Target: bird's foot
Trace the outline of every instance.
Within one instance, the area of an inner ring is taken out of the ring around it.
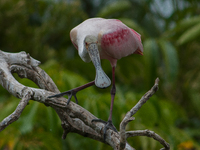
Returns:
[[[78,104],[78,100],[76,96],[77,91],[76,93],[76,91],[72,89],[72,90],[67,91],[54,95],[47,97],[50,98],[57,97],[61,97],[65,95],[69,96],[68,97],[67,106],[71,100],[71,99],[73,95],[75,99],[77,104]]]
[[[93,119],[92,122],[100,122],[104,124],[105,124],[104,131],[103,129],[104,138],[104,142],[106,138],[106,132],[109,128],[110,129],[116,132],[117,134],[118,132],[115,126],[113,125],[112,120],[108,120],[107,122],[103,120],[99,119]]]

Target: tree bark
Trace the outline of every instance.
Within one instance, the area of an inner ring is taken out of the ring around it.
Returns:
[[[45,71],[37,66],[41,63],[28,55],[24,52],[16,53],[10,53],[4,52],[0,50],[0,83],[8,92],[16,97],[21,99],[15,111],[10,115],[4,119],[0,123],[0,131],[4,130],[6,127],[19,118],[22,112],[30,100],[33,100],[44,104],[51,107],[55,110],[59,117],[62,123],[63,133],[62,138],[65,139],[68,133],[71,132],[77,133],[83,136],[91,138],[109,145],[115,150],[135,150],[127,142],[127,137],[138,136],[145,136],[152,137],[163,145],[165,150],[171,149],[168,143],[158,135],[152,131],[147,130],[137,131],[126,131],[125,128],[130,121],[134,120],[133,116],[142,106],[158,89],[158,85],[159,79],[156,80],[154,85],[125,116],[120,125],[120,131],[117,133],[111,130],[107,130],[105,142],[103,136],[103,132],[104,124],[99,122],[92,122],[93,119],[98,119],[94,115],[74,102],[70,102],[67,106],[67,99],[62,97],[58,98],[47,98],[50,96],[55,94],[60,93],[57,87],[53,81],[48,75]],[[31,80],[38,85],[40,89],[28,87],[20,83],[13,77],[12,73],[16,73],[22,78],[27,78]]]

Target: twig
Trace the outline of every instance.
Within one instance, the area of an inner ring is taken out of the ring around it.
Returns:
[[[32,95],[30,91],[24,90],[27,91],[24,95],[20,102],[19,103],[15,111],[7,117],[1,122],[0,123],[0,131],[2,131],[4,129],[10,124],[19,119],[20,116],[22,112],[28,103],[31,98],[31,94]]]
[[[142,105],[146,103],[147,101],[158,89],[159,78],[158,77],[155,81],[155,83],[153,87],[146,93],[142,97],[136,105],[128,112],[127,113],[124,118],[120,124],[120,150],[123,150],[125,148],[126,144],[126,132],[125,128],[128,123],[133,120],[135,119],[132,117],[142,106]]]
[[[168,150],[170,149],[170,145],[161,137],[153,131],[147,130],[138,130],[136,131],[130,131],[126,132],[126,138],[137,136],[145,136],[150,137],[156,140],[161,143],[161,144],[165,147],[161,149],[164,150]]]

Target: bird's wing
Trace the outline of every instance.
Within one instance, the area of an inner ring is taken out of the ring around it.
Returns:
[[[111,25],[110,26],[109,30],[105,30],[105,29],[101,32],[100,33],[98,38],[100,42],[102,55],[102,59],[105,57],[111,57],[115,59],[119,59],[123,57],[125,57],[136,52],[136,53],[144,51],[143,50],[141,41],[140,36],[137,32],[132,29],[131,29],[124,24],[120,21],[116,20],[113,20],[113,24]],[[109,59],[107,58],[105,58],[105,59]]]

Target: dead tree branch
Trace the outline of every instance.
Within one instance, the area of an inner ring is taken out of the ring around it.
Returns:
[[[121,149],[130,150],[135,150],[127,143],[126,138],[133,136],[137,136],[139,133],[142,136],[147,136],[152,135],[154,139],[159,141],[162,145],[168,145],[160,136],[150,131],[145,130],[141,132],[137,131],[130,131],[126,132],[125,129],[126,125],[134,118],[132,117],[146,101],[157,91],[158,87],[158,78],[155,84],[150,91],[146,93],[136,105],[128,112],[120,125],[120,134],[108,129],[107,133],[106,140],[103,139],[103,134],[104,124],[97,122],[92,122],[92,120],[97,118],[92,114],[88,111],[80,106],[72,102],[66,105],[67,99],[62,97],[58,98],[47,98],[50,96],[60,92],[55,84],[45,71],[37,66],[41,63],[34,59],[24,52],[16,53],[9,53],[0,51],[0,84],[9,92],[16,97],[21,99],[15,111],[10,115],[4,119],[0,123],[0,132],[4,129],[10,124],[18,119],[29,101],[29,100],[33,100],[44,104],[53,108],[59,116],[62,123],[62,127],[64,131],[62,138],[65,139],[68,133],[71,132],[77,133],[79,134],[110,145],[113,149],[117,150]],[[27,78],[31,80],[38,85],[39,89],[25,86],[20,83],[13,77],[12,73],[16,73],[22,78]]]
[[[28,91],[23,97],[19,103],[15,111],[10,115],[3,120],[0,124],[0,131],[1,131],[5,128],[10,124],[17,120],[20,116],[22,112],[28,103],[31,97],[30,98],[31,93]]]
[[[126,140],[128,137],[139,136],[145,136],[152,137],[156,140],[160,142],[165,148],[163,149],[168,150],[170,149],[170,148],[169,144],[163,139],[158,135],[152,131],[147,130],[137,131],[130,131],[126,132],[125,128],[128,123],[135,119],[132,117],[142,106],[142,105],[146,103],[149,99],[158,89],[158,87],[159,79],[157,78],[153,87],[146,93],[145,94],[132,109],[128,112],[127,113],[124,118],[120,124],[120,150],[122,150],[124,149],[126,144]]]
[[[165,147],[160,150],[168,150],[170,149],[170,145],[161,137],[153,131],[147,130],[138,130],[136,131],[130,131],[126,132],[126,138],[137,136],[144,136],[151,137],[159,142]]]

